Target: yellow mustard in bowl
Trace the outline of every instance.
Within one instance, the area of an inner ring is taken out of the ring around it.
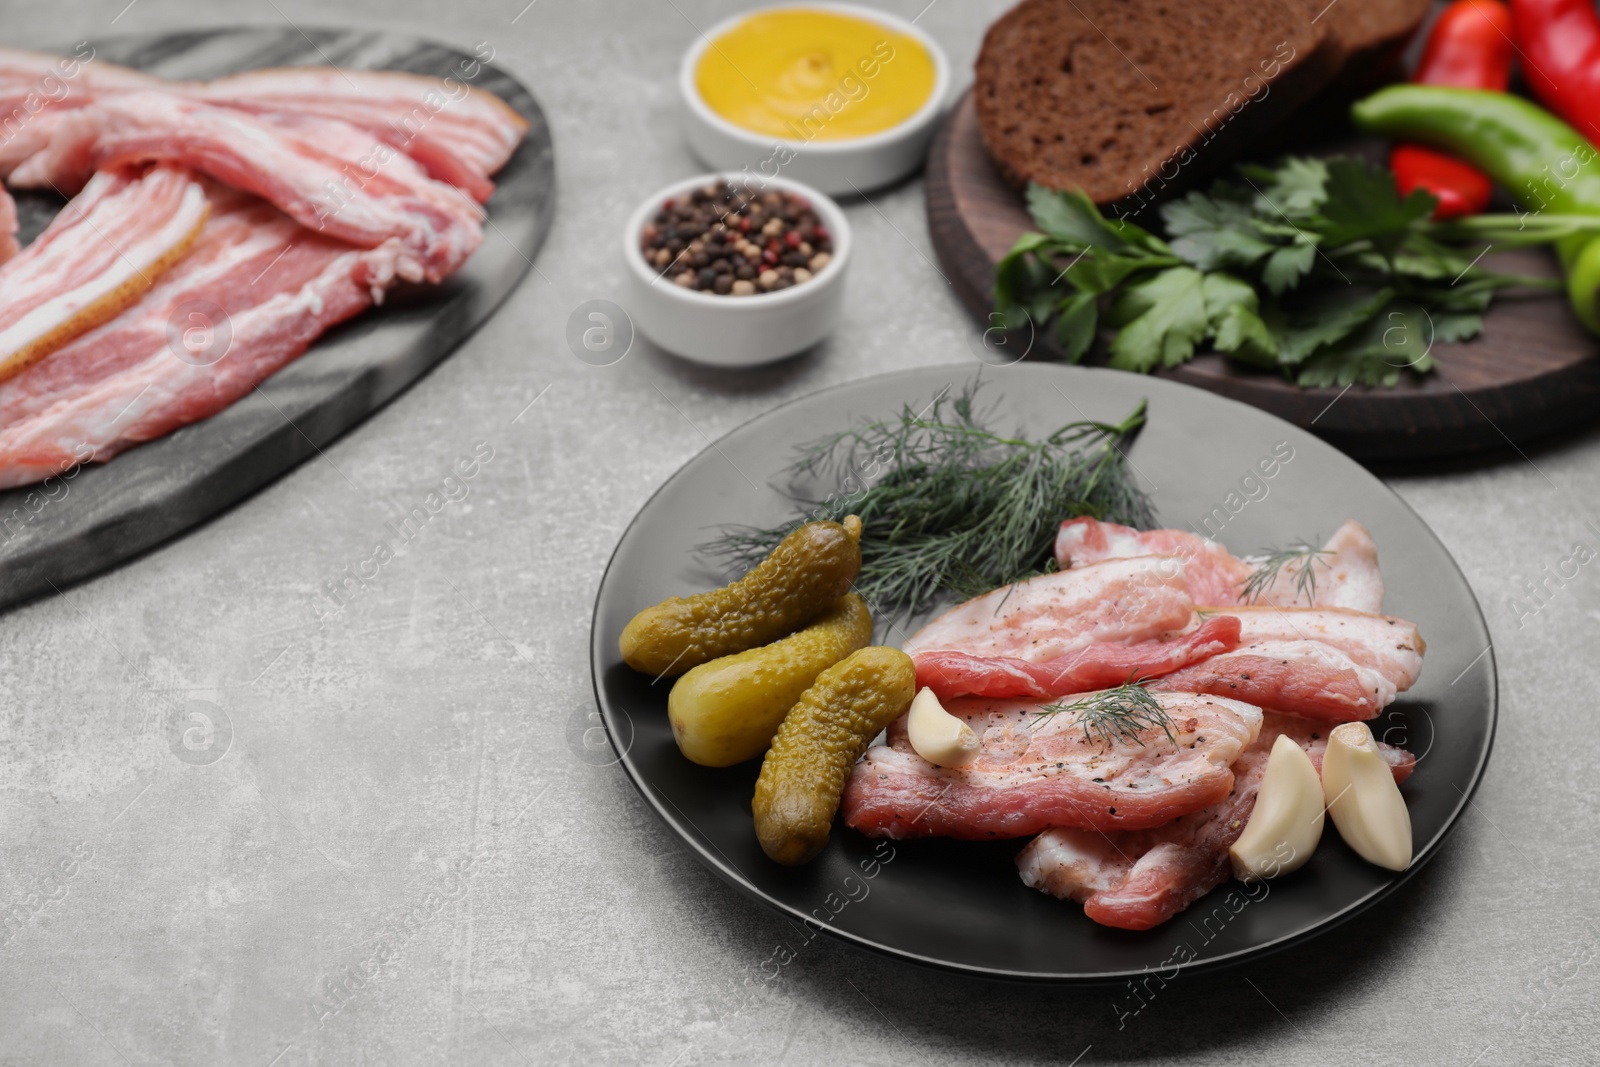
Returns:
[[[889,130],[908,120],[927,104],[935,86],[935,63],[925,47],[913,37],[867,19],[823,8],[781,8],[755,13],[711,41],[695,67],[695,85],[702,100],[716,114],[734,125],[761,135],[802,142],[860,139]]]

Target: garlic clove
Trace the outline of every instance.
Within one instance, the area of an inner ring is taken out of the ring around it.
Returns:
[[[946,711],[933,691],[925,686],[916,695],[909,710],[908,731],[910,744],[917,754],[929,762],[942,767],[959,767],[971,763],[977,756],[980,745],[979,739],[969,725]]]
[[[1244,880],[1270,879],[1293,871],[1307,862],[1316,848],[1324,828],[1324,790],[1316,768],[1302,747],[1282,734],[1274,742],[1249,820],[1229,852],[1236,876]]]
[[[1329,812],[1343,839],[1363,858],[1379,866],[1396,871],[1405,869],[1412,859],[1412,836],[1409,812],[1389,765],[1383,758],[1366,723],[1354,722],[1336,727],[1330,734],[1322,768],[1322,781]]]

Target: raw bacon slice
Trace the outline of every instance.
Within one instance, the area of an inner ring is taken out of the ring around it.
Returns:
[[[88,57],[63,57],[0,47],[0,123],[6,135],[0,141],[0,176],[45,147],[62,113],[116,93],[158,88],[210,103],[261,115],[300,115],[342,121],[407,154],[436,179],[460,187],[482,203],[494,191],[491,176],[505,164],[527,130],[527,121],[497,97],[465,84],[483,69],[477,61],[464,61],[460,79],[443,79],[403,72],[291,68],[262,69],[205,82],[168,81]]]
[[[1139,740],[1107,746],[1087,737],[1077,714],[1064,711],[1041,721],[1037,702],[969,699],[952,702],[946,709],[967,722],[979,736],[981,745],[976,761],[963,768],[940,768],[920,758],[909,745],[905,716],[889,727],[887,745],[874,746],[854,768],[840,807],[847,824],[871,836],[898,838],[940,836],[979,840],[1016,837],[1063,825],[1095,830],[1146,829],[1224,800],[1234,785],[1230,765],[1254,739],[1262,722],[1259,709],[1235,700],[1175,693],[1156,694],[1173,723],[1176,745],[1156,727],[1143,732]]]
[[[35,93],[57,105],[63,101],[86,102],[96,92],[111,90],[134,90],[163,84],[158,77],[96,58],[92,47],[82,45],[72,56],[66,56],[0,46],[0,102],[25,102],[26,94]]]
[[[211,188],[214,211],[190,253],[132,307],[0,385],[0,488],[28,484],[90,459],[100,461],[224,409],[305,350],[322,331],[370,306],[395,279],[403,252],[393,240],[371,250],[358,249],[307,231],[263,201],[224,189]]]
[[[912,656],[931,651],[954,650],[980,657],[1009,657],[1040,664],[1071,654],[1097,643],[1132,643],[1183,630],[1193,619],[1193,603],[1186,588],[1182,563],[1174,557],[1145,556],[1049,574],[1015,583],[963,603],[941,615],[910,638],[902,648]]]
[[[68,57],[0,47],[0,178],[9,174],[13,168],[46,146],[59,118],[68,111],[89,104],[99,92],[148,88],[162,84],[158,78],[102,61],[96,61],[92,49],[84,55],[81,50]]]
[[[48,145],[51,137],[67,109],[54,107],[26,117],[24,121],[0,138],[0,179],[11,175],[19,165],[45,149]],[[0,118],[6,114],[4,102],[0,100]],[[14,108],[9,112],[14,116],[20,112]]]
[[[1250,818],[1272,746],[1280,734],[1286,734],[1303,747],[1319,770],[1327,739],[1313,725],[1268,712],[1256,741],[1234,762],[1235,787],[1230,797],[1216,805],[1175,819],[1171,824],[1148,830],[1106,833],[1070,828],[1051,829],[1033,840],[1016,858],[1023,883],[1058,897],[1084,903],[1086,916],[1103,925],[1132,930],[1146,930],[1168,920],[1232,876],[1229,850]],[[1380,743],[1379,747],[1400,783],[1408,777],[1416,762],[1409,752]]]
[[[209,105],[169,92],[147,91],[110,95],[62,117],[47,147],[15,170],[12,184],[74,190],[95,169],[154,158],[186,164],[234,187],[261,196],[312,231],[370,249],[397,237],[404,254],[396,265],[403,278],[436,282],[453,272],[481,242],[482,208],[459,190],[426,177],[409,159],[354,127],[329,120],[302,119],[293,131],[232,109]]]
[[[461,187],[482,203],[494,189],[490,177],[504,165],[527,131],[527,121],[496,96],[454,81],[392,71],[341,71],[323,68],[280,68],[253,71],[210,81],[191,91],[210,102],[259,113],[291,113],[343,120],[413,157],[434,178]]]
[[[1238,646],[1240,621],[1232,616],[1211,617],[1186,635],[1125,645],[1099,642],[1051,660],[1037,663],[1014,657],[979,657],[952,650],[927,651],[914,656],[918,687],[930,687],[942,700],[972,695],[989,697],[1044,699],[1116,686],[1131,681],[1166,674]]]
[[[24,251],[0,265],[0,381],[9,378],[79,334],[108,319],[138,299],[159,275],[184,255],[205,222],[210,207],[202,187],[183,167],[157,166],[142,174],[131,171],[104,171],[96,174],[79,196],[65,206],[44,232]]]
[[[1064,570],[1098,563],[1108,560],[1152,555],[1175,556],[1183,560],[1185,575],[1192,598],[1199,605],[1231,605],[1237,603],[1239,591],[1250,574],[1251,566],[1231,555],[1222,545],[1182,530],[1168,529],[1140,531],[1130,527],[1084,517],[1065,521],[1061,525],[1055,543],[1055,553],[1059,567]]]
[[[1223,546],[1186,531],[1168,529],[1142,531],[1085,517],[1064,521],[1058,533],[1055,550],[1059,566],[1066,569],[1114,559],[1156,554],[1175,555],[1183,560],[1194,602],[1203,606],[1234,606],[1242,603],[1245,583],[1258,564],[1259,557],[1235,558]],[[1378,566],[1376,546],[1369,532],[1357,522],[1347,521],[1313,558],[1314,592],[1310,605],[1298,585],[1303,564],[1297,561],[1284,565],[1271,583],[1250,600],[1252,604],[1287,607],[1336,607],[1376,614],[1382,610],[1383,584]]]
[[[13,256],[21,249],[16,238],[19,222],[15,202],[5,188],[0,186],[0,265]]]

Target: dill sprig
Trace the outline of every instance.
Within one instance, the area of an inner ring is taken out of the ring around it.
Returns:
[[[998,433],[985,424],[993,412],[976,410],[977,381],[952,398],[948,389],[919,409],[907,404],[897,417],[869,423],[801,445],[791,466],[779,475],[805,514],[773,528],[728,527],[702,550],[734,567],[749,569],[801,523],[823,519],[838,521],[853,513],[862,519],[862,568],[854,588],[878,615],[924,611],[946,592],[971,597],[1043,572],[1053,566],[1053,543],[1061,520],[1085,515],[1146,529],[1154,524],[1153,507],[1130,473],[1122,451],[1145,421],[1143,401],[1120,424],[1084,420],[1065,424],[1042,440]],[[819,499],[813,496],[821,486],[833,490]]]
[[[1331,550],[1317,548],[1303,540],[1284,549],[1262,549],[1254,559],[1256,566],[1244,583],[1242,593],[1245,604],[1254,604],[1275,582],[1284,568],[1298,562],[1299,567],[1295,574],[1296,602],[1303,596],[1308,606],[1314,606],[1316,578],[1315,571],[1317,564],[1326,567],[1332,566],[1320,557],[1333,555]]]
[[[1095,693],[1073,703],[1058,703],[1041,706],[1029,728],[1035,728],[1060,713],[1076,713],[1086,741],[1097,741],[1102,748],[1111,747],[1119,741],[1130,741],[1143,746],[1142,732],[1159,726],[1170,743],[1176,744],[1172,720],[1166,711],[1146,687],[1147,680],[1130,681],[1120,686]]]

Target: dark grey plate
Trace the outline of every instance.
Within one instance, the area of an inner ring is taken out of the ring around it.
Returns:
[[[47,496],[28,486],[0,494],[0,609],[53,590],[108,568],[200,523],[287,472],[388,402],[444,358],[497,308],[529,269],[551,225],[555,200],[553,152],[548,123],[526,87],[486,63],[471,84],[499,95],[531,123],[526,139],[498,176],[483,243],[464,268],[442,285],[392,291],[383,305],[324,335],[309,351],[224,412],[80,472]],[[391,69],[461,78],[462,62],[483,58],[407,36],[390,33],[284,28],[240,28],[94,39],[95,59],[131,66],[169,78],[207,78],[260,67],[333,64],[344,69]],[[59,198],[18,195],[23,239],[32,239],[60,207]]]
[[[836,937],[915,962],[986,976],[1077,982],[1108,981],[1152,969],[1213,967],[1281,948],[1337,925],[1394,891],[1439,850],[1481,778],[1495,731],[1497,692],[1491,641],[1473,592],[1445,548],[1417,515],[1377,478],[1315,437],[1257,409],[1182,385],[1104,370],[1028,364],[986,371],[984,392],[1004,430],[1019,427],[1037,435],[1079,418],[1119,421],[1141,398],[1149,398],[1150,418],[1129,455],[1167,526],[1209,529],[1236,553],[1329,534],[1348,517],[1367,524],[1380,548],[1388,612],[1417,621],[1429,646],[1421,682],[1372,726],[1379,738],[1411,748],[1420,761],[1404,790],[1412,815],[1417,858],[1404,874],[1387,873],[1356,858],[1330,826],[1317,853],[1304,869],[1245,896],[1238,884],[1223,886],[1159,929],[1135,933],[1099,927],[1079,907],[1024,887],[1012,863],[1025,841],[973,844],[949,841],[881,842],[837,825],[825,853],[808,867],[787,869],[766,859],[753,834],[749,805],[760,761],[720,771],[695,766],[677,752],[664,711],[669,682],[654,683],[621,664],[616,640],[630,616],[648,604],[715,584],[695,549],[722,523],[774,524],[790,514],[790,504],[766,483],[784,468],[794,445],[869,417],[885,416],[971,380],[971,364],[892,374],[836,387],[783,406],[733,431],[680,469],[647,503],[621,539],[599,590],[592,632],[594,685],[606,729],[627,773],[653,808],[708,866],[737,888]],[[1269,480],[1258,476],[1257,463],[1275,452],[1293,454]]]

